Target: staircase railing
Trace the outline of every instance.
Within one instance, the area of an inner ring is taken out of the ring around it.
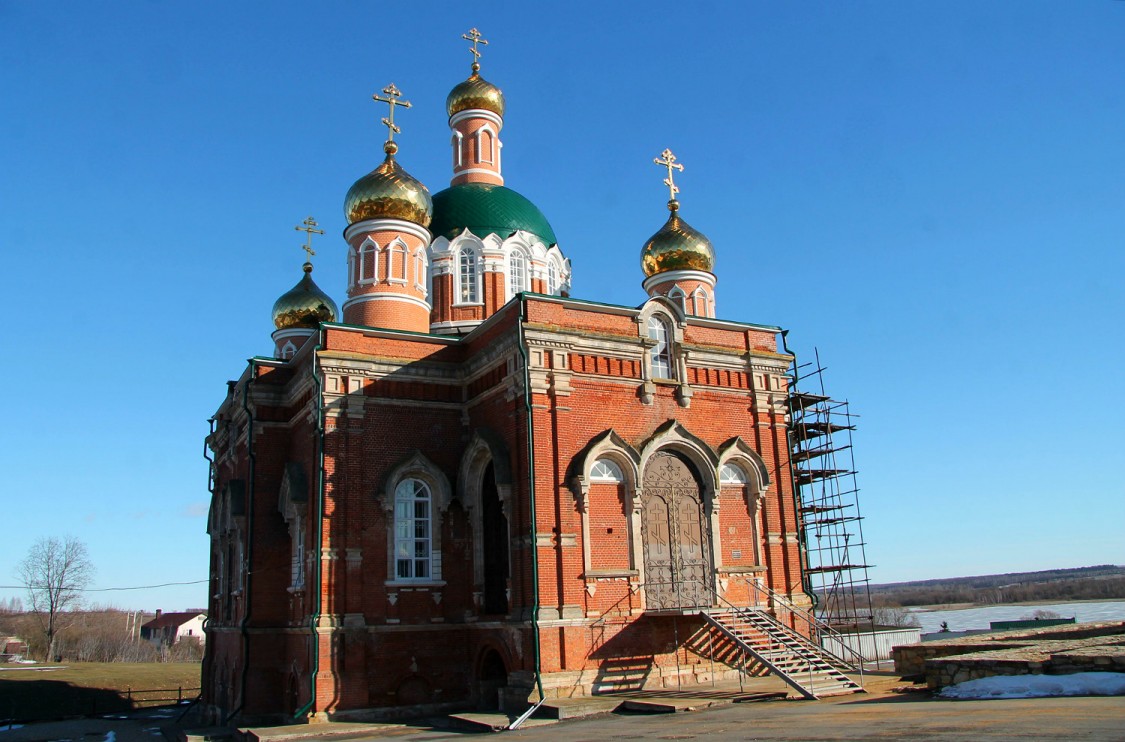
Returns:
[[[867,659],[850,645],[844,635],[810,613],[792,603],[789,599],[766,586],[751,581],[749,585],[755,592],[755,597],[763,596],[776,613],[779,605],[792,616],[804,622],[810,635],[815,637],[818,645],[828,654],[837,659],[847,667],[859,673],[862,678]],[[824,648],[824,639],[827,635],[853,659],[849,662]],[[786,623],[778,616],[779,623]]]
[[[819,635],[814,643],[804,638],[798,630],[789,628],[783,621],[763,611],[756,612],[784,631],[795,631],[800,641],[811,646],[801,648],[814,654],[822,654],[839,666],[833,669],[845,668],[859,674],[860,678],[859,686],[863,685],[863,666],[864,658],[837,638],[837,643],[855,655],[859,661],[854,664],[825,649]],[[787,609],[810,624],[813,629],[837,637],[841,635],[779,594],[766,587],[751,583],[752,587],[773,600],[775,611],[777,602],[782,602]],[[722,596],[712,587],[708,586],[711,594],[718,605],[722,606],[738,615],[742,615],[755,606],[738,606]],[[772,644],[774,640],[772,636],[766,634]],[[810,673],[813,668],[810,661]],[[782,643],[777,643],[782,646],[787,646]],[[808,658],[801,657],[808,662]]]

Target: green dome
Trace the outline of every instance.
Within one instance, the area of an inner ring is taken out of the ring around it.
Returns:
[[[480,183],[470,183],[452,186],[433,195],[433,216],[429,228],[435,238],[441,236],[452,239],[467,229],[478,237],[482,238],[494,233],[504,240],[517,230],[523,230],[534,234],[548,246],[557,244],[555,233],[541,211],[525,197],[513,190],[503,186]]]

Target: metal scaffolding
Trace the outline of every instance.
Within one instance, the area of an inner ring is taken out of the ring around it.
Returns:
[[[825,392],[824,373],[818,351],[814,350],[815,362],[791,366],[788,403],[790,418],[790,451],[805,558],[806,587],[817,599],[816,614],[822,621],[842,631],[869,631],[874,626],[860,507],[852,437],[857,416],[851,412],[848,401],[835,401]]]

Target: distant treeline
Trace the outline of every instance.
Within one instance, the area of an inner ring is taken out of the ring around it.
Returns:
[[[871,586],[873,602],[878,605],[916,606],[955,603],[991,604],[1042,601],[1096,600],[1125,599],[1125,567],[1113,565],[1025,573],[1014,573],[885,584]]]

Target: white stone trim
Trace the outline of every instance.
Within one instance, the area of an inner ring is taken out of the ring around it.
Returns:
[[[503,126],[503,119],[498,115],[491,111],[483,109],[467,109],[456,113],[448,119],[451,127],[463,121],[470,119],[483,119],[495,125],[499,131]]]
[[[459,176],[469,174],[487,174],[500,178],[500,173],[495,170],[482,168],[466,168],[455,172],[455,176]]]
[[[408,221],[397,219],[378,218],[366,220],[349,225],[344,232],[344,239],[350,243],[353,238],[363,234],[375,232],[398,232],[407,234],[417,237],[428,245],[432,239],[431,233],[424,227]]]
[[[654,286],[668,282],[689,281],[698,281],[705,284],[713,290],[717,280],[715,275],[709,272],[693,270],[674,270],[655,274],[646,278],[642,284],[642,288],[648,293]]]
[[[417,305],[424,308],[427,312],[431,311],[431,305],[426,301],[410,296],[398,293],[386,292],[364,294],[350,298],[343,304],[342,311],[353,305],[371,301],[400,301]]]

